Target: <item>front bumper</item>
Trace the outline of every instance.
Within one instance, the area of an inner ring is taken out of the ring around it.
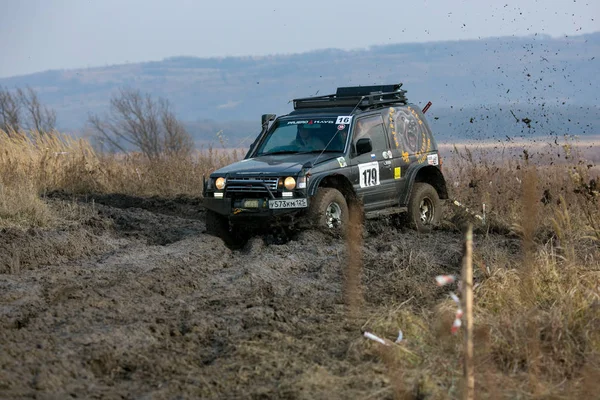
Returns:
[[[225,198],[219,199],[212,197],[205,197],[202,204],[204,208],[215,212],[219,214],[228,216],[232,212],[231,199]]]
[[[213,211],[228,218],[231,222],[239,226],[263,227],[283,224],[287,225],[294,224],[297,217],[306,213],[307,207],[281,208],[273,208],[269,207],[269,201],[280,200],[288,201],[306,199],[304,204],[308,206],[309,200],[306,188],[296,189],[290,192],[283,190],[280,184],[278,184],[279,177],[265,177],[261,179],[247,178],[234,178],[227,178],[227,184],[223,191],[218,191],[205,185],[203,205],[207,210]],[[223,197],[215,197],[215,193],[220,193]],[[284,191],[289,196],[284,196]]]
[[[233,223],[240,225],[255,225],[260,226],[281,224],[286,225],[295,224],[297,217],[304,215],[307,211],[308,207],[298,208],[291,208],[275,209],[269,208],[268,204],[269,198],[223,198],[205,197],[203,201],[203,207],[226,217]],[[246,200],[258,201],[258,207],[244,207]],[[298,197],[286,199],[289,200],[298,199]]]

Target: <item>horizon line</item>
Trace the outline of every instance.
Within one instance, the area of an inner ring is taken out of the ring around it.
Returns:
[[[430,41],[420,41],[399,42],[383,44],[375,44],[365,47],[349,48],[327,47],[304,51],[287,53],[247,54],[219,56],[211,56],[177,55],[169,56],[159,59],[111,64],[103,65],[87,66],[47,69],[20,75],[0,76],[0,80],[9,79],[20,78],[33,75],[56,72],[65,72],[81,70],[95,70],[123,66],[138,65],[152,63],[157,63],[174,60],[181,59],[214,60],[239,59],[264,59],[285,56],[293,56],[330,51],[336,51],[348,53],[363,51],[368,51],[377,48],[383,48],[391,46],[404,45],[424,45],[438,43],[446,43],[475,42],[484,40],[495,39],[499,40],[506,39],[525,39],[539,37],[543,39],[547,39],[556,40],[564,38],[574,38],[600,34],[600,30],[592,32],[573,35],[562,34],[555,36],[545,33],[534,33],[527,35],[495,36],[490,36],[467,39],[436,40]]]

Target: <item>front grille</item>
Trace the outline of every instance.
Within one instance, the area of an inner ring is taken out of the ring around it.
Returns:
[[[275,177],[244,177],[242,178],[231,178],[231,182],[227,182],[227,186],[226,190],[229,192],[267,192],[264,185],[257,182],[265,183],[269,190],[276,191],[279,178]]]

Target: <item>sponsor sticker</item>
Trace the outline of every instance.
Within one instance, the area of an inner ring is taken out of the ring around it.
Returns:
[[[342,168],[347,166],[347,163],[344,157],[338,157],[337,160],[339,164]]]
[[[401,168],[399,167],[395,167],[394,170],[394,179],[400,179],[401,177]]]
[[[432,155],[427,155],[427,161],[429,165],[438,165],[438,155],[436,154],[430,154]]]
[[[287,125],[301,125],[328,124],[333,124],[336,122],[332,119],[330,120],[303,120],[285,121],[286,126]]]

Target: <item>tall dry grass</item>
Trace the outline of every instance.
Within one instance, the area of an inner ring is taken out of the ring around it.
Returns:
[[[451,197],[478,211],[486,203],[486,220],[483,224],[449,205],[445,224],[459,229],[467,219],[475,224],[477,233],[474,239],[475,290],[474,314],[477,398],[595,398],[599,392],[600,372],[600,197],[598,193],[598,166],[575,151],[576,147],[566,143],[546,150],[560,155],[561,163],[557,163],[539,153],[539,148],[520,148],[519,152],[484,147],[477,149],[456,147],[453,154],[445,159],[444,166]],[[238,158],[239,154],[209,148],[185,159],[167,158],[151,163],[137,154],[117,155],[97,154],[87,141],[60,134],[47,135],[0,132],[0,226],[42,226],[51,224],[55,216],[41,197],[54,189],[75,193],[114,192],[146,196],[201,195],[203,175]],[[367,351],[381,358],[390,379],[390,388],[397,398],[455,398],[460,396],[462,376],[462,336],[449,334],[456,305],[448,298],[432,309],[393,304],[368,325],[376,332],[397,332],[402,328],[406,340],[399,345],[384,348],[376,343],[366,343]],[[518,244],[517,248],[497,248],[497,241],[488,240],[491,232],[501,232]],[[358,308],[360,299],[352,298],[351,303]]]
[[[552,214],[557,207],[565,207],[576,212],[571,214],[572,221],[583,235],[596,234],[598,217],[597,200],[600,188],[600,166],[590,159],[585,157],[579,147],[567,140],[560,144],[541,146],[537,144],[529,146],[525,144],[517,150],[512,147],[454,147],[450,157],[444,159],[444,172],[447,179],[450,196],[482,215],[484,203],[486,208],[487,220],[486,229],[498,229],[502,231],[515,230],[519,231],[524,228],[522,218],[537,218],[536,212],[546,215]],[[553,227],[551,218],[538,219],[537,234],[551,233]],[[600,148],[600,143],[595,146],[596,151],[587,153],[593,157]],[[524,192],[532,198],[525,202],[521,199]],[[524,210],[524,207],[534,207],[530,210]]]
[[[105,154],[96,152],[88,140],[56,132],[49,134],[41,134],[37,132],[0,132],[0,226],[18,225],[23,226],[44,226],[52,223],[53,217],[48,207],[40,198],[50,192],[60,190],[72,193],[119,193],[142,196],[174,196],[178,195],[201,196],[203,183],[202,179],[215,169],[241,158],[240,151],[214,147],[198,151],[189,157],[165,157],[158,160],[150,161],[140,154]]]
[[[485,202],[487,211],[486,222],[482,223],[458,207],[449,206],[446,224],[461,229],[468,221],[476,226],[474,258],[476,284],[474,306],[476,398],[550,398],[554,399],[597,398],[600,388],[600,198],[597,185],[597,167],[588,159],[574,153],[569,144],[552,149],[566,161],[557,165],[525,148],[511,155],[488,148],[455,148],[453,154],[444,161],[444,168],[452,198],[481,213]],[[396,332],[402,328],[406,340],[399,345],[384,347],[376,343],[365,344],[384,362],[395,398],[410,399],[422,398],[433,399],[460,398],[462,394],[463,370],[462,335],[450,335],[456,305],[448,298],[430,310],[392,305],[389,310],[368,326],[376,332]],[[519,246],[502,248],[488,236],[494,231],[503,233]]]

